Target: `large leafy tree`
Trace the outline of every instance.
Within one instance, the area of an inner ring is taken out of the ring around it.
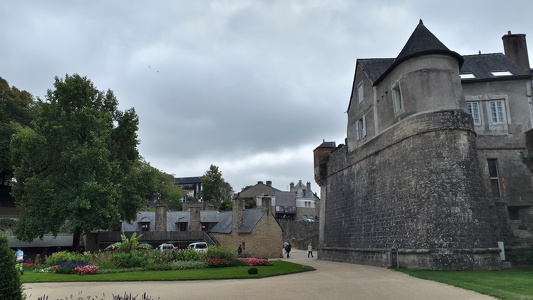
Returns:
[[[9,146],[12,135],[23,127],[28,126],[33,118],[33,108],[35,103],[31,94],[26,91],[22,91],[14,87],[10,87],[7,81],[0,77],[0,184],[4,184],[6,180],[13,178],[13,171]]]
[[[80,234],[97,229],[108,229],[116,227],[120,220],[131,221],[135,218],[137,211],[145,204],[150,186],[136,186],[146,174],[137,163],[139,159],[137,144],[138,117],[133,109],[122,111],[118,110],[118,101],[112,91],[99,91],[88,78],[77,75],[67,76],[63,79],[56,77],[53,90],[48,90],[45,100],[38,99],[36,115],[31,127],[23,129],[12,137],[11,149],[17,183],[13,189],[13,193],[22,213],[15,234],[21,240],[29,241],[48,233],[57,234],[65,223],[74,236],[74,247],[78,246]]]
[[[139,184],[148,194],[145,199],[148,199],[155,203],[162,203],[167,205],[171,210],[181,210],[182,204],[182,200],[186,193],[187,192],[179,187],[173,175],[161,171],[153,167],[148,163],[144,161],[140,161],[138,164],[139,172],[139,176],[137,180]]]
[[[200,195],[203,201],[210,202],[214,204],[216,208],[219,208],[220,204],[226,201],[230,201],[233,190],[230,184],[226,182],[222,176],[222,174],[219,170],[218,166],[210,165],[210,167],[203,176],[201,180],[202,185],[202,189]]]

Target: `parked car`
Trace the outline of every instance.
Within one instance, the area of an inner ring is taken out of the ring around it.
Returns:
[[[203,242],[195,242],[197,243],[192,243],[188,245],[188,249],[192,249],[196,251],[198,253],[205,253],[208,251],[208,247],[207,243]]]
[[[173,244],[165,243],[160,245],[156,248],[157,251],[174,250],[175,248],[175,246]]]

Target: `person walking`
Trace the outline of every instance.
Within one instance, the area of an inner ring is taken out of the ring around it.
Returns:
[[[283,241],[282,250],[282,258],[287,254],[286,250],[288,243],[286,240],[284,243]]]
[[[287,243],[287,247],[286,245],[285,250],[287,254],[287,258],[290,258],[290,254],[291,248],[292,248],[290,243]]]
[[[241,257],[242,251],[243,250],[241,246],[241,244],[239,244],[237,251],[238,249],[238,256]]]
[[[311,243],[309,243],[307,249],[308,258],[310,257],[314,257],[312,251],[312,247]]]
[[[23,276],[23,262],[24,252],[20,249],[22,248],[17,248],[17,250],[15,253],[16,259],[16,263],[17,269]]]

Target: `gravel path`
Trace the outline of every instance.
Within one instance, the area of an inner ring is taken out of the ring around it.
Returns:
[[[24,288],[29,300],[36,300],[39,296],[48,295],[48,300],[63,299],[79,299],[80,297],[97,296],[101,299],[104,294],[110,299],[112,294],[117,295],[127,292],[133,295],[146,293],[153,298],[162,300],[181,299],[241,299],[318,299],[322,300],[333,299],[419,300],[458,299],[496,299],[481,294],[439,283],[415,278],[402,273],[389,270],[385,268],[334,262],[324,261],[311,258],[307,258],[306,252],[302,250],[291,251],[291,258],[285,260],[315,267],[316,271],[260,279],[238,280],[219,280],[164,282],[155,281],[151,282],[90,282],[68,283],[38,283],[24,284]]]

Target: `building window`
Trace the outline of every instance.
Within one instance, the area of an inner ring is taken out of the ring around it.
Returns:
[[[519,209],[515,207],[508,207],[509,219],[512,220],[520,220],[520,218]]]
[[[505,124],[506,122],[505,104],[504,100],[497,100],[493,101],[489,101],[490,115],[491,124]]]
[[[393,103],[395,115],[396,115],[400,114],[404,112],[404,104],[399,83],[396,83],[392,88],[392,93]]]
[[[467,102],[468,112],[471,116],[472,116],[474,125],[481,125],[481,120],[479,107],[479,103],[477,102]]]
[[[150,231],[150,223],[148,222],[142,222],[140,223],[141,231]]]
[[[494,198],[501,198],[499,183],[499,176],[497,163],[497,159],[488,159],[488,165],[490,181],[490,186],[493,199]]]
[[[363,117],[359,119],[356,123],[357,140],[360,140],[366,137],[366,119],[364,115]]]
[[[364,100],[364,87],[362,82],[358,85],[357,89],[358,101],[358,103],[362,103]]]

